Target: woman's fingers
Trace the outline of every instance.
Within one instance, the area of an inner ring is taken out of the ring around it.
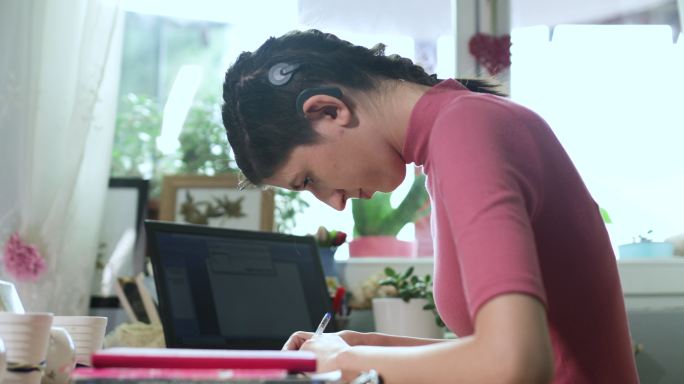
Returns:
[[[313,336],[313,333],[309,332],[298,331],[292,334],[283,346],[282,350],[299,350],[302,344]]]
[[[299,350],[303,344],[313,336],[313,333],[309,332],[298,331],[292,334],[283,346],[282,350]],[[353,331],[346,330],[334,334],[340,337],[349,345],[354,345],[365,344],[363,338],[365,334]]]

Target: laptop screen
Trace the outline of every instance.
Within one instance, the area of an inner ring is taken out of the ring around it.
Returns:
[[[232,230],[200,226],[153,222],[147,221],[146,225],[160,305],[160,310],[167,346],[189,348],[274,349],[279,349],[293,332],[300,330],[313,331],[325,313],[332,310],[316,248],[313,238],[260,232]]]

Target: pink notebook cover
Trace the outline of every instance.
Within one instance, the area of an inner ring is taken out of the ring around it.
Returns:
[[[312,372],[316,370],[316,358],[312,352],[302,351],[246,350],[223,350],[189,349],[137,348],[112,348],[95,352],[92,356],[92,365],[97,368],[119,367],[126,368],[167,368],[190,369],[280,369],[292,372]]]
[[[287,377],[287,370],[281,369],[182,369],[156,368],[76,368],[71,375],[72,380],[102,379],[115,380],[161,380],[220,381],[234,379],[283,379]]]

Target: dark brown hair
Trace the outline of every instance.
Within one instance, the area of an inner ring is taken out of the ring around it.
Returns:
[[[233,150],[236,162],[249,183],[260,185],[264,179],[272,176],[287,160],[290,154],[297,146],[315,143],[319,139],[308,120],[296,111],[295,101],[300,92],[307,88],[335,85],[362,91],[374,89],[381,79],[398,79],[424,85],[432,86],[441,81],[434,75],[428,75],[422,68],[408,59],[396,55],[384,56],[384,45],[379,44],[370,49],[354,45],[331,34],[315,30],[290,32],[278,38],[270,38],[254,52],[243,52],[226,73],[223,89],[223,100],[222,115],[229,142]],[[269,70],[278,63],[287,63],[294,69],[289,80],[280,86],[269,80]],[[470,90],[501,95],[493,84],[480,80],[458,80]]]

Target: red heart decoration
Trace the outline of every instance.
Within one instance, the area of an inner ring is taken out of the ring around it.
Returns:
[[[510,55],[510,45],[511,47],[510,35],[495,36],[481,33],[477,33],[469,40],[469,50],[479,64],[484,66],[492,76],[511,66]]]

